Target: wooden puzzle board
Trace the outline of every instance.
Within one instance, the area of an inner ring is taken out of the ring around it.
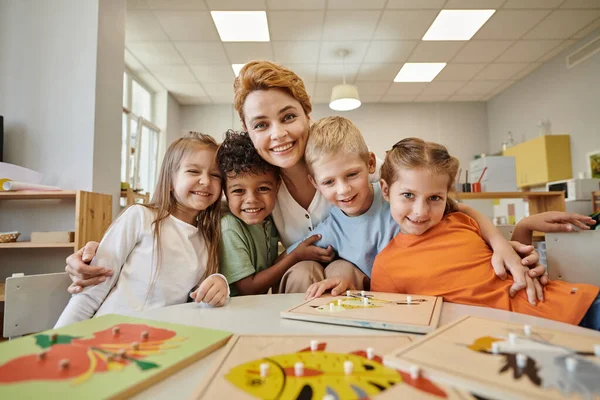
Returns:
[[[0,399],[32,398],[63,400],[67,398],[96,399],[116,399],[126,398],[146,388],[225,345],[231,334],[226,332],[139,319],[116,315],[105,315],[57,329],[0,343]],[[68,367],[60,368],[61,360],[68,360]],[[125,351],[122,356],[118,356],[120,349]],[[118,327],[118,334],[113,331],[113,327]],[[45,350],[43,358],[37,358]]]
[[[473,399],[465,392],[460,392],[447,386],[435,384],[424,379],[412,380],[409,375],[383,366],[381,356],[395,347],[411,343],[411,338],[403,335],[388,336],[264,336],[243,335],[233,337],[223,351],[223,355],[208,374],[193,397],[199,399],[267,399],[322,400],[326,394],[336,393],[334,398],[348,400],[361,398],[392,399]],[[345,375],[343,368],[344,361],[352,361],[354,368],[352,375]],[[304,362],[303,376],[295,376],[294,365],[298,362]],[[264,363],[270,364],[267,377],[260,377],[260,366]],[[366,351],[367,347],[373,347],[376,353],[372,360],[367,359]],[[317,340],[319,348],[314,351],[310,350],[311,340]],[[359,397],[361,390],[366,394]]]
[[[437,382],[443,382],[475,393],[481,396],[502,399],[551,399],[570,398],[585,399],[600,399],[600,357],[594,356],[594,345],[600,344],[600,337],[579,335],[531,326],[531,334],[526,334],[524,325],[472,317],[467,317],[442,328],[411,345],[390,353],[384,357],[384,363],[391,367],[407,371],[413,364],[421,367],[425,377]],[[575,370],[568,370],[567,358],[576,359]],[[517,353],[527,364],[517,365]],[[509,340],[513,333],[514,341]]]
[[[438,325],[443,301],[442,297],[411,295],[411,303],[407,305],[407,295],[400,294],[373,292],[365,292],[365,296],[361,296],[361,291],[350,291],[350,296],[345,295],[334,297],[326,295],[305,302],[280,313],[283,318],[350,326],[416,333],[427,333],[433,331]],[[364,303],[363,297],[368,298],[368,303]],[[341,305],[337,304],[341,299]]]

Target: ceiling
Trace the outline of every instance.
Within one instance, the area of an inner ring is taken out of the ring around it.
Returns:
[[[600,0],[127,0],[125,62],[152,90],[169,90],[181,104],[228,104],[232,102],[233,63],[244,63],[252,59],[266,59],[278,62],[290,68],[303,78],[314,103],[328,103],[332,87],[342,81],[342,59],[335,54],[342,47],[351,53],[345,60],[346,80],[358,86],[362,103],[462,101],[485,101],[504,90],[554,56],[600,26]],[[210,10],[266,10],[271,42],[221,42],[210,14]],[[420,41],[441,9],[497,9],[495,13],[469,41]],[[431,83],[394,83],[393,79],[405,62],[447,62],[446,66]]]

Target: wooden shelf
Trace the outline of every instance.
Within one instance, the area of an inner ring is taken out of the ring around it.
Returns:
[[[0,302],[4,302],[5,298],[5,283],[3,282],[1,283],[0,284]]]
[[[556,198],[564,197],[564,192],[479,192],[477,193],[457,192],[453,194],[457,199],[461,200],[482,199],[503,199],[520,198],[543,197],[558,197]]]
[[[74,249],[75,243],[71,242],[72,243],[34,243],[26,241],[19,242],[5,243],[0,243],[0,249],[5,248],[69,248]]]
[[[0,192],[0,200],[16,200],[39,199],[76,199],[77,191],[9,191],[7,192]]]

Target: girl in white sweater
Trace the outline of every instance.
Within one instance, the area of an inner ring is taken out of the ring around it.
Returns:
[[[198,287],[190,296],[197,302],[203,302],[213,306],[222,306],[230,294],[225,276],[216,273],[218,266],[218,249],[220,238],[220,215],[221,177],[215,161],[217,144],[211,136],[191,132],[173,143],[167,150],[162,165],[157,185],[150,205],[132,205],[118,217],[104,235],[92,264],[113,271],[112,275],[102,283],[73,296],[56,324],[55,328],[108,313],[120,313],[127,314],[135,311],[185,303],[191,290]]]

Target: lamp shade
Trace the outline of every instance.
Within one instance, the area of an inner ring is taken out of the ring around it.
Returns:
[[[353,110],[361,106],[361,102],[359,98],[358,91],[356,86],[348,84],[340,84],[335,86],[332,90],[331,99],[329,106],[332,110],[339,111],[348,111]]]

